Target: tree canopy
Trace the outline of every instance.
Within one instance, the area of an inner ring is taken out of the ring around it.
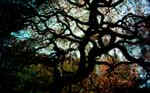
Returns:
[[[148,0],[131,0],[44,0],[27,0],[23,1],[17,0],[1,0],[0,5],[0,27],[0,73],[2,77],[0,85],[0,90],[11,91],[18,93],[25,93],[29,92],[34,93],[96,93],[105,93],[118,92],[117,88],[150,88],[150,67],[149,69],[150,61],[150,33],[149,28],[150,20],[150,8],[148,7],[150,3]]]

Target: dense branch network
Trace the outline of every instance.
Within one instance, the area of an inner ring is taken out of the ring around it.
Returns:
[[[31,51],[27,51],[32,55],[28,58],[29,55],[26,55],[27,59],[34,58],[28,62],[25,61],[21,66],[36,64],[41,64],[48,65],[54,68],[53,72],[55,77],[54,81],[51,85],[50,93],[59,93],[64,86],[72,84],[81,81],[90,75],[93,71],[96,65],[106,65],[109,67],[109,71],[113,72],[115,68],[116,68],[120,65],[125,64],[125,65],[132,64],[137,64],[141,66],[147,70],[148,73],[150,69],[146,67],[150,64],[149,61],[148,55],[146,50],[149,45],[149,30],[148,32],[149,26],[149,16],[141,16],[130,13],[126,15],[119,20],[115,22],[111,22],[106,16],[112,8],[113,10],[125,0],[66,0],[58,1],[48,0],[48,2],[42,5],[40,13],[36,8],[32,7],[35,15],[25,17],[25,23],[28,27],[32,29],[33,36],[31,41],[36,42],[40,42],[40,45],[31,49]],[[109,52],[115,49],[119,49],[126,59],[117,63],[112,63],[100,61],[98,60],[104,55],[109,55]],[[79,58],[79,62],[76,63],[77,67],[76,71],[70,71],[64,70],[62,66],[65,62],[65,60],[75,60]],[[137,46],[144,47],[143,54],[138,58],[129,53],[129,46]],[[49,47],[52,49],[48,51],[55,51],[49,54],[46,59],[42,60],[37,56],[33,53],[37,53],[40,50]],[[71,13],[73,10],[76,14],[75,15]],[[87,13],[79,14],[83,12],[82,11]],[[104,13],[106,9],[108,12]],[[74,10],[78,8],[78,11]],[[33,60],[39,60],[37,62]],[[23,53],[22,57],[25,56]]]

